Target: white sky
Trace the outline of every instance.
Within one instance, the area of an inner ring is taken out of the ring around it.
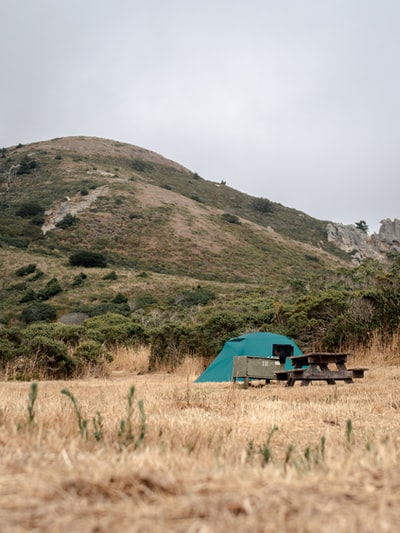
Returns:
[[[400,0],[21,0],[2,0],[0,12],[0,147],[72,135],[91,135],[132,143],[157,152],[184,165],[207,179],[220,181],[249,194],[263,197],[322,219],[349,224],[364,219],[372,231],[377,231],[382,218],[400,218],[400,152],[399,147],[400,107]]]

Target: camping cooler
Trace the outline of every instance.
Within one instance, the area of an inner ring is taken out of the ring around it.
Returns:
[[[267,384],[272,379],[276,379],[275,374],[280,368],[280,362],[278,357],[268,357],[270,358],[251,356],[237,356],[233,358],[233,373],[232,377],[234,382],[238,379],[244,379],[246,386],[249,379],[256,379],[265,380]]]

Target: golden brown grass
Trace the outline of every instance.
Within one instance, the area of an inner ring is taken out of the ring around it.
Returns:
[[[370,353],[370,371],[353,385],[316,383],[308,387],[285,388],[281,383],[246,390],[229,384],[193,384],[193,377],[199,373],[195,361],[187,359],[176,373],[138,374],[146,369],[148,352],[133,354],[119,348],[109,378],[63,382],[39,382],[33,421],[29,422],[27,406],[31,383],[0,382],[0,530],[6,533],[31,531],[72,532],[166,532],[285,531],[380,532],[397,530],[400,499],[400,431],[400,369],[386,352]],[[137,401],[143,398],[147,427],[144,443],[137,448],[119,435],[120,421],[127,418],[127,393],[133,384],[135,388],[132,423],[135,438],[141,426]],[[72,403],[61,391],[65,387],[76,397],[82,418],[88,421],[87,438],[82,437]],[[102,435],[97,442],[92,418],[99,420],[97,413],[102,416]]]

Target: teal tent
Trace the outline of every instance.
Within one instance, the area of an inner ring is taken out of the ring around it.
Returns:
[[[303,354],[293,340],[286,336],[278,334],[266,332],[253,332],[226,341],[221,351],[215,359],[201,375],[194,381],[198,383],[205,382],[224,382],[232,380],[233,360],[234,356],[253,356],[270,358],[278,355],[286,370],[294,368],[289,357]]]

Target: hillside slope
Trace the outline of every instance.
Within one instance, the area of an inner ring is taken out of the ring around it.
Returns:
[[[196,173],[153,152],[134,146],[110,140],[82,137],[70,137],[2,149],[0,161],[0,249],[4,290],[14,283],[16,269],[26,263],[41,264],[47,277],[64,275],[65,283],[71,283],[79,270],[67,264],[70,255],[80,250],[90,250],[105,255],[109,268],[130,276],[142,273],[162,276],[156,284],[162,292],[166,284],[185,283],[189,280],[223,284],[249,284],[262,290],[280,287],[297,280],[307,283],[323,278],[349,262],[349,257],[327,241],[326,223],[266,199],[254,198],[235,190],[224,184],[203,179]],[[64,293],[62,305],[68,309],[68,299]]]

